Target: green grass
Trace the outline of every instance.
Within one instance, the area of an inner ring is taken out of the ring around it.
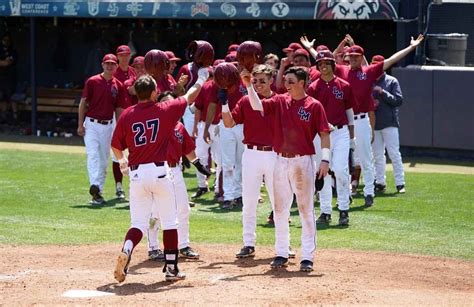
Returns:
[[[129,224],[128,204],[110,200],[105,207],[97,208],[89,206],[88,184],[84,154],[69,154],[3,150],[0,153],[0,244],[80,244],[106,242],[121,242]],[[473,230],[474,176],[465,175],[406,173],[407,195],[396,195],[391,173],[388,173],[388,192],[376,199],[375,207],[363,210],[361,197],[356,198],[350,213],[351,226],[347,228],[336,227],[338,212],[333,212],[333,225],[318,230],[318,247],[323,248],[345,248],[359,250],[371,250],[421,254],[468,259],[473,260]],[[241,243],[241,212],[237,210],[229,212],[221,210],[212,200],[209,192],[191,211],[191,241],[202,243]],[[258,245],[274,245],[274,228],[266,226],[266,217],[270,210],[268,202],[258,206]],[[299,247],[301,228],[296,208],[292,208],[291,240],[294,247]],[[105,195],[105,199],[111,199],[114,194],[112,174],[109,168]],[[196,190],[194,171],[185,173],[190,195]]]

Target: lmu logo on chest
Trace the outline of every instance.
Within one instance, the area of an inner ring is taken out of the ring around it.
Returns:
[[[114,85],[112,85],[111,88],[111,94],[113,98],[116,98],[118,95],[118,88]]]
[[[301,106],[298,110],[298,115],[299,115],[301,120],[308,121],[309,121],[311,116],[311,112],[308,111],[308,112],[304,110],[305,109]]]
[[[342,100],[344,95],[343,96],[343,91],[338,89],[336,86],[334,86],[332,91],[336,99]]]
[[[367,80],[367,74],[365,72],[359,71],[357,73],[357,78],[360,80]]]
[[[177,138],[178,142],[182,144],[184,140],[183,134],[178,130],[173,131],[175,132],[175,137]]]

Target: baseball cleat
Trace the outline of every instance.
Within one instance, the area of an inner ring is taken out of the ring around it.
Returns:
[[[337,224],[340,226],[349,226],[349,216],[348,211],[340,211],[339,223]]]
[[[114,274],[115,279],[119,282],[123,282],[125,279],[127,274],[128,268],[128,266],[130,262],[131,257],[126,253],[123,250],[118,257]]]
[[[183,248],[179,250],[179,253],[181,257],[189,259],[199,259],[199,254],[190,247],[189,246],[184,248]]]
[[[316,224],[329,224],[332,220],[331,218],[331,214],[321,213],[321,214],[316,221]]]
[[[165,280],[170,282],[172,281],[176,281],[183,280],[187,277],[186,276],[185,274],[180,272],[177,270],[173,270],[167,267],[166,269],[165,276]]]
[[[106,202],[103,197],[102,197],[100,193],[99,193],[97,197],[95,197],[91,200],[91,204],[94,205],[102,205],[106,203]]]
[[[251,246],[245,246],[239,251],[241,252],[236,253],[236,258],[244,258],[251,257],[255,256],[255,247]]]
[[[89,191],[90,195],[94,198],[98,196],[100,194],[100,190],[99,186],[95,185],[91,185]]]
[[[406,193],[405,186],[403,185],[398,185],[397,187],[396,185],[397,192],[401,194],[402,194]]]
[[[273,212],[273,210],[269,215],[267,219],[267,224],[272,225],[274,225]]]
[[[368,195],[366,196],[365,197],[365,202],[364,206],[367,208],[371,207],[372,205],[373,207],[374,201],[373,197],[372,195]]]
[[[232,210],[234,207],[234,201],[233,201],[228,200],[224,201],[221,207],[223,209],[228,210]]]
[[[234,201],[233,201],[236,207],[237,206],[242,206],[243,204],[243,202],[242,197],[237,197],[239,198],[234,199]]]
[[[279,256],[277,256],[270,264],[271,268],[278,268],[287,267],[288,263],[288,258],[283,257]]]
[[[206,187],[207,188],[203,188],[199,187],[195,194],[191,197],[194,198],[198,198],[200,197],[209,191],[210,190]]]
[[[380,193],[386,192],[385,191],[386,189],[386,185],[382,184],[380,184],[376,183],[375,186],[375,192]]]
[[[313,262],[308,260],[302,260],[300,264],[300,271],[303,272],[309,272],[313,271]]]
[[[293,250],[292,250],[291,246],[289,247],[288,258],[292,259],[296,257],[296,252]]]
[[[126,196],[125,198],[125,194],[124,192],[121,188],[117,188],[116,191],[116,195],[117,199],[121,200],[125,200]]]
[[[159,250],[153,250],[148,252],[149,261],[150,260],[155,261],[165,261],[165,256],[162,250],[158,249]]]

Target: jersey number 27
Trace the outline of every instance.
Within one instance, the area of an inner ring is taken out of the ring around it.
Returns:
[[[159,119],[157,118],[155,119],[147,120],[145,123],[141,122],[137,122],[132,125],[132,129],[135,134],[134,137],[135,146],[137,147],[142,146],[148,143],[148,142],[153,143],[156,141],[158,133],[159,127]],[[148,140],[146,134],[146,130],[151,130],[151,133],[150,140]]]

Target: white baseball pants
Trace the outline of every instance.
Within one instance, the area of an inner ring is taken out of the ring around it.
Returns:
[[[183,118],[183,123],[185,127],[185,128],[189,135],[192,135],[192,133],[194,125],[194,115],[191,111],[189,106],[187,106],[185,110],[185,112],[182,118]]]
[[[386,185],[386,178],[385,174],[386,170],[386,164],[385,149],[386,149],[389,157],[392,162],[394,178],[396,186],[405,184],[404,172],[401,154],[399,148],[399,129],[396,127],[390,127],[380,130],[375,130],[375,134],[374,141],[372,145],[374,155],[375,165],[376,183]]]
[[[211,142],[210,144],[206,143],[203,138],[205,123],[200,121],[198,124],[198,136],[196,140],[196,154],[202,164],[207,167],[208,166],[209,150],[210,147],[211,151],[211,155],[213,160],[216,164],[216,179],[215,192],[219,192],[219,188],[218,184],[222,168],[221,153],[219,130],[219,127],[216,125],[210,125],[209,131]],[[206,176],[202,174],[196,170],[196,174],[199,188],[207,188],[208,184]]]
[[[356,147],[354,153],[354,159],[356,164],[361,166],[362,173],[364,180],[364,196],[370,195],[374,196],[374,173],[373,158],[371,142],[371,136],[372,136],[370,123],[367,113],[365,118],[357,119],[354,120],[354,131],[356,139]]]
[[[221,144],[223,178],[224,201],[230,200],[229,201],[242,196],[242,156],[244,151],[243,136],[243,128],[242,123],[231,128],[226,128],[222,122],[219,127]]]
[[[91,122],[89,117],[86,117],[84,123],[85,133],[84,140],[87,156],[87,166],[90,185],[95,185],[99,186],[101,192],[103,189],[106,177],[106,172],[110,155],[111,146],[111,142],[114,126],[113,124],[104,125],[95,122]]]
[[[129,171],[130,183],[130,204],[131,226],[140,229],[144,234],[148,230],[151,213],[157,211],[161,223],[161,228],[164,230],[177,229],[177,202],[175,196],[175,189],[173,183],[172,176],[167,166],[156,166],[155,163],[149,163],[145,164],[141,164],[138,169]]]
[[[244,246],[255,246],[256,242],[256,226],[257,214],[256,214],[261,185],[264,180],[272,208],[274,207],[273,184],[273,176],[276,157],[276,153],[272,151],[261,151],[245,148],[242,158],[242,186],[243,192],[242,196],[243,200],[242,218],[243,228],[243,240]]]
[[[316,249],[316,242],[317,238],[313,203],[315,172],[313,160],[311,156],[303,156],[292,158],[285,158],[277,155],[274,172],[274,198],[275,246],[277,256],[288,258],[289,244],[289,225],[288,220],[290,216],[290,209],[293,199],[295,193],[302,227],[301,242],[301,260],[308,260],[313,261],[313,254]]]
[[[335,174],[336,180],[337,198],[338,210],[349,210],[350,198],[350,178],[348,162],[350,143],[350,137],[348,127],[344,126],[343,128],[335,130],[330,133],[330,145],[331,155],[330,168]],[[321,213],[332,214],[332,177],[329,175],[324,178],[324,184],[323,188],[319,193]],[[320,137],[316,135],[314,142],[316,153],[316,171],[318,170],[321,160],[321,150]]]

